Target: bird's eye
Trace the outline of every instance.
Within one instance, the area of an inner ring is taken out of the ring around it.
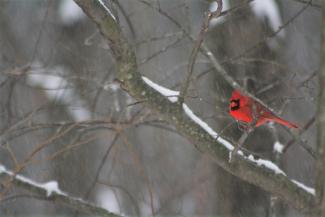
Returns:
[[[230,103],[230,107],[231,111],[235,111],[239,109],[240,107],[240,100],[238,99],[233,99],[235,100],[231,100]]]

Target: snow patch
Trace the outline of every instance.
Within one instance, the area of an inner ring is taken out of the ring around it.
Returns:
[[[16,179],[34,186],[40,188],[44,189],[47,193],[46,192],[47,197],[49,197],[54,193],[61,195],[67,195],[59,189],[57,181],[51,181],[44,183],[39,183],[32,180],[21,175],[16,175],[15,177]],[[9,175],[13,175],[13,173],[9,171],[7,171],[8,176]]]
[[[76,23],[85,17],[85,15],[79,6],[72,0],[61,0],[60,2],[58,11],[60,19],[64,25],[70,26]]]
[[[259,159],[255,160],[253,155],[250,155],[246,158],[249,160],[256,163],[259,166],[263,166],[271,170],[272,170],[277,174],[282,174],[282,175],[286,176],[286,175],[277,165],[272,162],[268,160],[263,159]]]
[[[114,20],[116,21],[116,18],[111,11],[104,3],[102,0],[97,0],[105,9]]]
[[[120,213],[120,210],[116,196],[113,191],[109,188],[105,187],[104,189],[102,188],[101,187],[99,192],[98,190],[97,198],[98,204],[105,209],[109,210],[110,212],[119,213]]]
[[[42,184],[42,186],[47,192],[47,197],[49,197],[54,193],[58,193],[62,194],[62,192],[59,188],[58,186],[58,182],[56,181],[49,181],[49,182]]]
[[[213,18],[210,23],[211,26],[216,26],[216,25],[224,23],[226,19],[227,15],[223,15],[223,16],[217,18]],[[223,0],[223,5],[222,12],[229,10],[230,8],[229,0]],[[209,11],[210,10],[212,12],[217,10],[218,5],[216,1],[213,1],[210,5]]]
[[[229,151],[233,151],[234,147],[230,142],[226,140],[221,137],[217,137],[217,141],[224,145]],[[240,151],[236,152],[239,153],[239,152]]]
[[[103,88],[105,90],[109,90],[110,89],[114,92],[118,91],[120,89],[120,85],[116,82],[112,82],[112,83],[105,84]]]
[[[273,151],[281,154],[283,153],[284,145],[282,144],[278,141],[276,141],[273,146]]]
[[[42,183],[36,182],[32,180],[21,175],[17,175],[15,174],[11,171],[6,169],[5,166],[4,166],[0,164],[0,174],[3,173],[4,173],[10,176],[15,176],[15,179],[33,186],[44,189],[46,192],[46,196],[49,197],[54,193],[61,195],[65,195],[66,197],[66,194],[59,189],[57,181],[51,181],[44,183]]]
[[[29,72],[26,80],[29,85],[35,87],[41,87],[49,99],[49,100],[61,102],[63,104],[67,105],[67,109],[75,121],[83,121],[88,120],[92,117],[90,111],[82,106],[84,103],[80,98],[72,85],[70,85],[66,79],[59,74],[66,74],[64,69],[62,67],[58,67],[50,69],[44,68],[39,64],[35,64]]]
[[[302,183],[297,181],[293,179],[290,180],[297,185],[299,187],[303,189],[307,192],[313,195],[315,195],[315,189],[307,186]]]
[[[156,83],[155,83],[146,77],[144,76],[142,76],[143,81],[148,85],[160,93],[168,98],[169,100],[170,101],[174,103],[178,101],[178,97],[180,93],[179,91],[174,91],[164,87]]]
[[[278,6],[275,0],[255,0],[250,4],[253,11],[259,19],[263,20],[266,19],[268,20],[270,26],[274,32],[278,30],[281,25],[282,27],[283,23]],[[281,30],[278,34],[282,39],[285,35],[285,31]]]
[[[6,168],[2,165],[0,163],[0,174],[5,172],[6,170]]]
[[[212,137],[217,138],[218,134],[205,122],[201,120],[198,116],[196,116],[190,108],[185,104],[183,104],[183,109],[188,116],[196,123],[200,126],[208,133],[212,136]]]

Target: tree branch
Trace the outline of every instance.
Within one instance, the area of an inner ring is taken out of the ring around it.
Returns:
[[[228,83],[232,87],[239,90],[244,94],[249,96],[277,115],[280,116],[276,111],[254,95],[250,93],[235,80],[222,66],[224,62],[229,61],[233,61],[241,57],[245,54],[250,50],[255,48],[280,32],[280,31],[291,23],[300,15],[312,4],[312,0],[308,0],[303,7],[299,10],[282,25],[278,29],[275,33],[268,37],[266,37],[254,44],[253,46],[246,49],[238,55],[228,60],[220,62],[221,61],[217,60],[211,51],[203,41],[199,51],[208,58],[211,64],[216,71],[221,74],[221,75]],[[166,12],[156,8],[147,2],[143,0],[136,0],[142,3],[154,10],[167,19],[184,33],[187,38],[194,42],[196,41],[185,28]],[[220,16],[226,15],[224,12],[230,13],[247,5],[254,0],[247,0],[240,5],[226,11],[222,12]],[[302,139],[291,131],[288,131],[291,135],[297,141],[301,144]],[[202,75],[205,73],[201,73],[200,77]]]
[[[30,179],[20,175],[17,175],[12,171],[7,170],[4,166],[0,164],[0,180],[7,180],[3,182],[9,181],[13,184],[17,186],[25,189],[45,200],[57,202],[67,206],[72,207],[78,210],[78,211],[93,215],[104,217],[121,217],[121,216],[110,212],[107,210],[85,201],[80,198],[73,197],[68,195],[67,193],[63,192],[58,188],[57,183],[52,181],[47,183],[37,183]]]
[[[183,103],[184,101],[189,87],[193,72],[196,59],[206,34],[208,30],[210,21],[214,18],[218,18],[221,14],[222,8],[222,0],[217,0],[218,6],[217,10],[213,12],[209,11],[206,13],[198,38],[195,43],[193,48],[189,59],[187,76],[181,90],[180,95],[180,103]]]
[[[321,63],[318,76],[319,85],[318,88],[318,102],[316,119],[317,123],[317,149],[316,172],[316,195],[317,211],[319,216],[323,216],[325,212],[325,92],[322,90],[325,86],[325,60],[324,62],[325,54],[325,2],[322,0],[322,17],[321,24],[322,22],[321,31],[321,44],[320,48],[321,48],[320,52],[321,56]]]
[[[217,164],[230,173],[271,193],[279,196],[297,208],[302,209],[308,209],[314,204],[314,195],[300,184],[289,179],[276,165],[269,161],[261,159],[255,160],[253,156],[236,155],[236,161],[233,163],[229,163],[229,153],[234,147],[227,141],[219,136],[204,122],[195,115],[193,113],[185,103],[181,107],[178,101],[177,103],[179,92],[176,97],[169,93],[175,93],[154,83],[146,78],[142,77],[138,71],[135,54],[131,49],[120,30],[119,26],[114,22],[114,18],[99,4],[97,0],[74,0],[97,25],[101,33],[107,40],[112,49],[116,59],[118,74],[118,79],[120,80],[124,90],[128,91],[129,94],[138,100],[143,101],[147,106],[163,115],[168,122],[175,126],[178,131],[192,142],[198,150],[209,155]]]

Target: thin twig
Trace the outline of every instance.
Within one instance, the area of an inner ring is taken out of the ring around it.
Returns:
[[[194,120],[184,115],[184,110],[180,108],[177,104],[171,102],[153,89],[148,87],[141,79],[137,66],[135,53],[130,48],[124,36],[121,32],[119,26],[114,22],[113,18],[106,16],[107,12],[93,1],[81,0],[75,0],[83,9],[86,13],[97,25],[100,30],[102,35],[107,39],[110,46],[114,52],[112,52],[117,62],[119,78],[125,85],[125,89],[138,100],[148,99],[148,106],[162,114],[172,123],[176,126],[178,130],[188,137],[191,141],[195,142],[195,146],[201,151],[213,159],[224,169],[236,176],[260,187],[267,191],[271,192],[280,196],[289,201],[296,207],[301,209],[313,207],[314,197],[311,193],[300,187],[289,179],[281,170],[273,169],[268,166],[262,166],[253,160],[245,156],[238,156],[235,164],[229,164],[227,156],[229,153],[230,144],[221,141],[220,139],[217,141],[201,127],[196,124]],[[142,91],[146,91],[147,95],[143,96]],[[106,26],[109,19],[111,25]]]
[[[116,143],[119,137],[119,136],[118,132],[114,137],[111,143],[106,151],[96,172],[95,178],[94,179],[92,183],[87,191],[84,196],[87,199],[89,196],[94,187],[98,181],[99,176],[108,157],[112,149]]]
[[[180,92],[179,100],[181,105],[184,102],[190,83],[193,72],[196,59],[206,34],[208,30],[210,21],[214,18],[218,18],[220,16],[222,9],[222,0],[217,0],[218,6],[217,10],[213,12],[209,11],[206,13],[199,35],[197,41],[195,42],[194,47],[191,53],[187,70],[187,76]]]
[[[167,51],[168,49],[173,47],[183,39],[181,36],[180,38],[178,38],[173,42],[164,47],[151,55],[143,60],[140,61],[139,65],[142,65],[153,59],[159,55]]]
[[[40,43],[43,32],[46,28],[45,29],[45,25],[48,19],[51,5],[52,4],[52,0],[48,0],[47,5],[47,7],[41,24],[40,29],[38,33],[36,41],[33,49],[32,56],[31,60],[29,61],[32,63],[34,62],[37,55],[38,47]]]
[[[267,108],[274,113],[277,114],[272,108],[268,106],[255,96],[251,94],[234,80],[229,74],[223,67],[222,64],[228,61],[228,60],[222,61],[224,62],[219,62],[210,50],[205,43],[202,43],[200,50],[201,53],[208,58],[213,66],[225,79],[232,87],[239,90],[246,95],[250,96],[252,98]],[[195,40],[185,28],[176,20],[172,17],[166,12],[162,10],[159,10],[151,5],[151,4],[143,0],[136,0],[141,3],[142,3],[147,6],[156,11],[160,14],[165,17],[183,32],[187,38],[194,42]],[[252,0],[248,0],[243,3],[243,5],[248,5],[251,1]],[[245,53],[243,51],[242,55]],[[238,58],[241,57],[240,55]]]
[[[308,153],[315,159],[316,159],[316,155],[315,150],[314,150],[309,146],[307,145],[305,141],[304,141],[299,137],[302,133],[303,133],[308,129],[309,129],[311,125],[315,122],[315,116],[311,118],[299,132],[299,136],[297,135],[287,143],[283,149],[283,153],[285,153],[291,146],[292,145],[296,142]]]
[[[286,21],[283,25],[279,26],[277,30],[271,34],[263,38],[250,47],[246,49],[238,55],[228,60],[222,61],[221,64],[225,64],[224,63],[229,61],[231,62],[242,57],[248,53],[252,51],[264,43],[269,39],[274,37],[291,23],[305,11],[311,4],[312,0],[308,0],[310,1],[304,5],[296,14]]]
[[[145,184],[147,185],[149,194],[150,202],[151,213],[153,217],[155,217],[154,197],[153,187],[146,173],[144,166],[141,161],[140,157],[138,155],[135,151],[133,146],[125,135],[122,132],[121,137],[123,142],[130,150],[133,154],[133,161],[135,165],[139,171],[140,174],[144,180]]]
[[[114,0],[114,2],[117,6],[121,12],[125,19],[127,24],[129,27],[131,34],[134,39],[136,38],[136,33],[131,21],[131,20],[127,14],[124,8],[120,3],[118,0]]]
[[[292,1],[298,2],[304,4],[310,4],[310,6],[320,9],[321,9],[321,5],[316,3],[313,3],[309,1],[305,0],[294,0]]]

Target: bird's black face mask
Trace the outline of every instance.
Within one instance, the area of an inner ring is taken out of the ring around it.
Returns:
[[[229,102],[231,103],[230,106],[231,111],[235,111],[239,109],[240,107],[240,100],[238,99],[234,99]]]

